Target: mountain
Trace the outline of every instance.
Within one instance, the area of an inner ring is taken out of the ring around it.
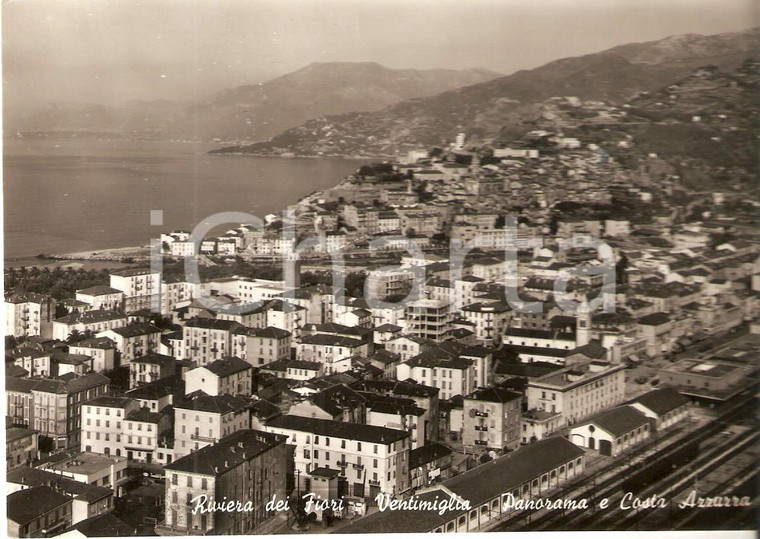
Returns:
[[[583,100],[597,100],[620,104],[643,92],[657,90],[679,80],[701,65],[712,65],[729,70],[738,68],[747,57],[757,54],[760,43],[760,28],[740,32],[708,36],[696,35],[675,36],[652,42],[624,45],[595,54],[558,60],[532,70],[523,70],[508,76],[426,97],[404,101],[375,112],[365,112],[321,117],[284,132],[267,142],[218,150],[223,153],[234,152],[272,154],[290,152],[300,155],[390,156],[406,149],[447,145],[460,132],[466,133],[468,140],[490,138],[504,132],[520,131],[521,126],[534,120],[541,111],[540,102],[555,96],[575,96]]]
[[[9,131],[93,131],[116,132],[149,138],[204,140],[263,140],[315,117],[357,111],[375,111],[408,99],[432,95],[448,90],[479,83],[501,76],[497,73],[479,69],[455,70],[442,69],[422,70],[388,68],[376,63],[314,63],[294,72],[261,84],[243,86],[223,91],[197,102],[189,103],[166,101],[137,101],[115,106],[69,103],[54,103],[45,111],[25,119],[11,118]]]

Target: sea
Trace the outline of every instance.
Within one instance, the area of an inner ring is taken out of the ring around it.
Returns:
[[[334,186],[364,163],[356,160],[341,159],[273,158],[233,155],[209,155],[208,151],[219,147],[211,144],[103,140],[6,138],[3,143],[4,257],[8,260],[32,257],[40,253],[59,254],[110,248],[146,245],[161,233],[179,229],[191,230],[214,214],[230,211],[252,214],[262,219],[268,214],[279,214],[287,207],[314,192]],[[163,225],[150,224],[153,210],[163,211]]]

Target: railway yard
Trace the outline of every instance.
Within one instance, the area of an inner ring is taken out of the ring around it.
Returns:
[[[489,531],[568,530],[642,530],[755,529],[758,517],[758,472],[760,461],[760,433],[757,428],[757,386],[756,382],[717,408],[694,407],[689,421],[671,427],[650,440],[615,458],[590,455],[585,475],[549,496],[553,500],[588,500],[588,509],[528,509],[514,512],[490,526]]]

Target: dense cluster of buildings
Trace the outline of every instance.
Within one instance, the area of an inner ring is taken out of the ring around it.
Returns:
[[[298,493],[319,492],[372,504],[377,496],[466,499],[473,509],[409,515],[400,530],[386,513],[359,520],[353,531],[475,531],[510,511],[505,499],[542,495],[584,471],[586,451],[614,457],[685,418],[691,401],[721,401],[740,391],[757,364],[750,349],[719,358],[685,357],[658,366],[659,388],[630,395],[629,369],[671,357],[745,326],[757,333],[760,288],[759,244],[743,237],[719,205],[700,221],[686,221],[669,201],[679,186],[671,171],[652,157],[651,174],[630,174],[597,147],[557,133],[535,131],[514,147],[469,153],[461,147],[434,158],[418,151],[388,172],[358,175],[300,202],[289,224],[271,219],[263,231],[244,226],[196,243],[182,230],[161,236],[166,256],[327,257],[338,252],[366,257],[367,297],[352,297],[344,290],[235,275],[197,284],[169,278],[150,268],[112,272],[108,283],[77,291],[75,297],[60,302],[41,294],[12,294],[6,297],[6,332],[18,345],[6,351],[7,481],[18,486],[9,497],[9,532],[22,536],[51,535],[112,511],[130,469],[147,470],[165,483],[164,513],[155,530],[166,535],[262,533],[283,517],[265,504]],[[227,499],[250,503],[250,511],[192,512],[195,498]],[[570,243],[579,235],[603,239],[615,257],[615,283],[604,281],[605,260],[595,246]],[[377,251],[399,258],[398,269],[374,270],[370,261]],[[624,200],[632,210],[603,215],[597,207]],[[470,246],[470,254],[459,261],[448,240]],[[590,308],[594,297],[615,309]],[[295,240],[276,231],[292,224]],[[311,235],[317,239],[301,250],[297,243]]]

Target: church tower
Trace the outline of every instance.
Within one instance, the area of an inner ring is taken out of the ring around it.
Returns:
[[[591,339],[591,314],[587,299],[585,297],[584,299],[578,308],[576,315],[576,346],[580,347],[589,343]]]

